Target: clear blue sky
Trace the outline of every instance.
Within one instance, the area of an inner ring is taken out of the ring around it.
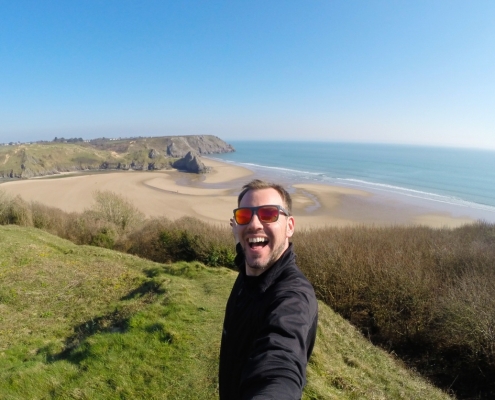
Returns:
[[[420,0],[408,1],[336,0],[160,1],[90,0],[47,1],[0,0],[0,142],[40,140],[52,140],[55,136],[92,138],[102,137],[198,134],[214,134],[228,141],[251,139],[383,142],[495,148],[495,1]]]

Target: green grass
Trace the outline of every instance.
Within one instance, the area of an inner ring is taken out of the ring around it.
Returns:
[[[29,177],[50,174],[57,172],[70,171],[82,168],[97,168],[106,160],[111,158],[108,152],[90,148],[86,145],[82,144],[72,144],[51,143],[47,144],[36,144],[9,146],[2,146],[0,149],[0,173],[8,173],[11,171],[17,175],[21,174],[25,177]]]
[[[119,168],[128,169],[130,165],[134,163],[133,169],[142,169],[147,170],[149,163],[153,164],[154,169],[170,169],[172,164],[177,158],[168,156],[167,149],[173,144],[178,154],[185,154],[191,150],[199,152],[222,152],[229,149],[228,145],[220,139],[211,135],[190,135],[178,137],[168,136],[149,138],[139,138],[115,140],[105,139],[98,139],[87,142],[78,141],[73,143],[55,142],[44,142],[6,146],[0,146],[0,177],[8,177],[27,178],[55,174],[59,172],[90,170],[100,170],[104,164],[103,170],[110,170]],[[153,158],[150,158],[150,152],[153,148]]]
[[[36,229],[13,226],[0,226],[0,399],[213,399],[218,397],[217,382],[218,355],[224,307],[236,274],[228,269],[207,267],[199,262],[167,264],[160,264],[105,249],[77,245]],[[308,384],[303,395],[306,399],[448,399],[446,395],[403,367],[398,361],[369,343],[348,323],[320,302],[320,320],[317,343],[308,370]]]

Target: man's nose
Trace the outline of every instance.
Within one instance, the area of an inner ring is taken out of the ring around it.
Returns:
[[[259,219],[259,218],[256,212],[254,212],[250,222],[249,222],[248,226],[253,229],[263,228],[263,225]]]

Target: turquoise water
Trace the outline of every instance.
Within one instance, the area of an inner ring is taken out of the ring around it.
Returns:
[[[406,196],[411,199],[433,202],[448,207],[452,206],[472,211],[476,217],[495,222],[495,151],[468,149],[372,144],[314,142],[231,141],[237,152],[214,156],[214,158],[244,166],[264,175],[287,182],[301,182],[322,183],[352,187],[372,191]]]

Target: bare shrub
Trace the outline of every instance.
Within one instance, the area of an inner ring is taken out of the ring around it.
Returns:
[[[0,190],[0,224],[4,225],[9,223],[8,212],[10,208],[11,202],[13,201],[11,196],[6,193],[2,190]]]
[[[490,378],[495,372],[495,269],[495,225],[481,222],[454,229],[435,229],[424,227],[376,227],[330,228],[300,231],[294,236],[298,264],[312,282],[319,297],[362,330],[375,342],[406,357],[432,378],[467,396],[483,392],[495,393],[495,386]]]
[[[427,244],[423,229],[418,228],[412,236],[409,228],[380,228],[363,226],[351,228],[328,228],[299,232],[294,238],[299,265],[313,283],[318,295],[342,315],[357,325],[369,335],[386,338],[389,343],[397,345],[411,340],[426,328],[432,317],[430,307],[432,288],[437,278],[429,270],[424,268],[424,259],[418,256]]]
[[[474,269],[463,275],[455,286],[449,287],[444,296],[439,299],[437,311],[437,321],[435,329],[443,347],[448,349],[452,348],[463,349],[462,359],[468,359],[470,364],[481,360],[495,366],[495,271],[492,267],[481,272]]]
[[[14,198],[2,191],[0,194],[0,224],[10,224],[24,226],[32,226],[33,224],[31,210],[29,204],[24,201],[19,195]]]
[[[32,214],[33,226],[64,238],[66,229],[66,221],[68,213],[65,212],[58,208],[52,207],[42,204],[38,202],[32,202],[30,205]]]
[[[110,222],[123,232],[127,232],[136,227],[137,224],[142,222],[145,218],[144,214],[140,211],[129,201],[123,196],[107,191],[95,191],[94,195],[95,199],[95,205],[90,211],[95,219]]]

